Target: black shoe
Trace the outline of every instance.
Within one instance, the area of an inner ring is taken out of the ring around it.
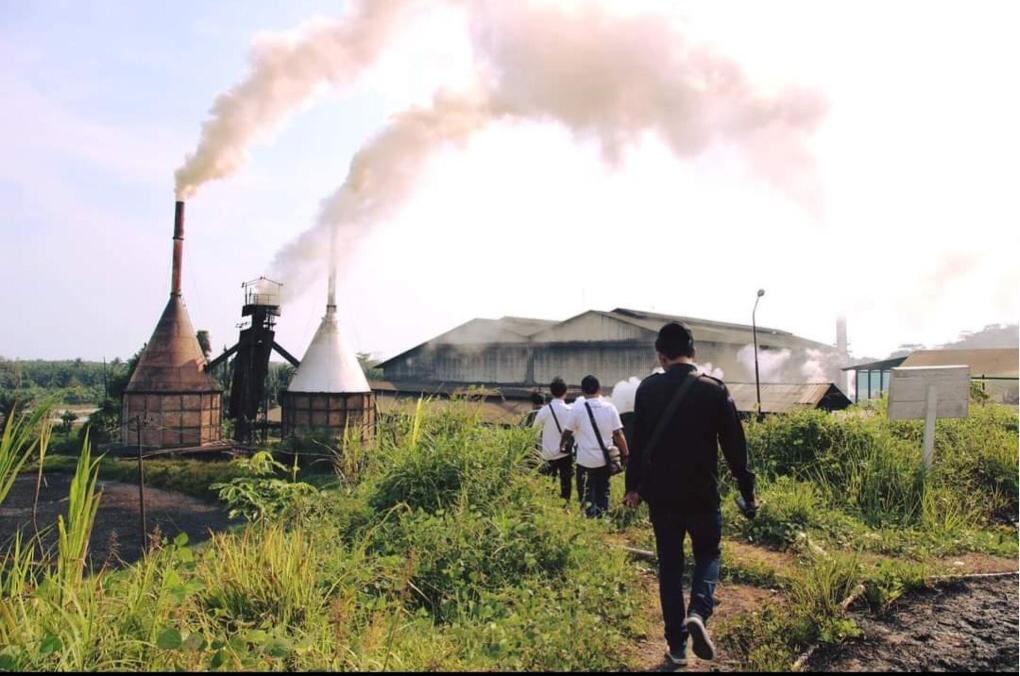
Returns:
[[[684,626],[691,638],[693,652],[698,658],[708,661],[714,660],[716,654],[716,650],[707,630],[701,617],[695,613],[691,613],[684,622]]]
[[[664,668],[668,670],[674,670],[688,666],[687,665],[687,660],[684,652],[676,654],[670,650],[666,651],[664,661]]]

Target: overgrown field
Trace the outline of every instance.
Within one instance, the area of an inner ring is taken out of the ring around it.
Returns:
[[[590,521],[556,498],[550,481],[537,475],[531,431],[481,426],[469,401],[387,418],[371,446],[346,445],[335,455],[333,472],[325,480],[272,461],[267,453],[237,464],[153,463],[147,475],[154,484],[199,495],[218,494],[246,524],[192,549],[182,540],[154,544],[144,561],[122,570],[82,571],[94,507],[97,474],[131,480],[130,466],[82,454],[55,551],[38,552],[29,538],[10,543],[0,577],[0,669],[163,669],[582,670],[636,668],[634,645],[657,633],[657,600],[647,592],[648,564],[630,559],[622,546],[652,548],[646,510],[615,509],[607,520]],[[968,420],[939,421],[935,468],[927,475],[920,471],[920,425],[888,422],[879,407],[834,415],[802,413],[748,425],[752,462],[759,476],[761,512],[753,522],[738,516],[726,483],[723,583],[779,589],[782,598],[714,625],[722,650],[746,668],[788,669],[800,651],[816,641],[839,642],[856,634],[840,603],[862,584],[866,603],[876,610],[939,570],[944,557],[968,552],[1001,557],[1017,556],[1016,516],[1018,495],[1017,410],[975,405]],[[46,422],[38,417],[10,425],[0,448],[0,502],[17,471],[29,471],[46,449]],[[42,458],[48,471],[68,468],[67,461]],[[622,485],[614,482],[614,504],[622,497]]]

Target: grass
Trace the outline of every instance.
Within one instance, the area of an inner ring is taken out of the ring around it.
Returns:
[[[83,567],[99,477],[135,481],[134,461],[46,456],[47,433],[42,421],[19,417],[5,446],[7,474],[38,469],[75,472],[67,519],[62,522],[56,552],[41,554],[29,534],[13,540],[0,569],[0,669],[53,670],[603,670],[630,667],[628,648],[650,628],[635,564],[615,542],[653,549],[647,511],[614,508],[606,521],[589,521],[556,499],[553,485],[534,471],[532,435],[526,430],[483,427],[470,401],[436,408],[422,401],[413,411],[385,416],[378,437],[366,447],[345,439],[332,453],[335,475],[273,465],[266,456],[236,463],[154,460],[146,462],[147,483],[207,498],[223,497],[247,522],[192,549],[184,538],[154,543],[140,562],[120,571],[90,571]],[[887,421],[879,407],[832,415],[805,412],[749,424],[747,432],[759,484],[760,512],[755,521],[743,520],[732,503],[732,486],[724,484],[723,584],[744,584],[780,590],[779,599],[714,626],[719,645],[747,669],[784,670],[811,643],[845,641],[858,631],[842,602],[859,589],[862,607],[877,612],[911,589],[924,585],[940,556],[970,552],[1017,557],[1017,532],[1000,521],[1017,505],[1016,411],[974,406],[968,420],[939,422],[934,471],[919,473],[918,426]],[[614,503],[622,496],[621,477],[613,481]],[[300,443],[283,450],[301,456]]]

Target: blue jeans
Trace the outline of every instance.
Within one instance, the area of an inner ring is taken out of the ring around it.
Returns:
[[[689,612],[697,614],[707,623],[714,606],[714,592],[720,573],[720,544],[722,525],[721,513],[717,510],[697,515],[679,513],[664,507],[658,508],[650,505],[650,514],[656,541],[659,570],[660,600],[665,628],[665,638],[673,654],[684,652],[688,635],[683,625],[686,615],[682,585],[685,563],[683,546],[687,533],[691,538],[694,561]]]
[[[610,478],[608,468],[604,466],[599,468],[590,468],[578,465],[577,472],[578,492],[586,515],[590,518],[600,517],[608,511],[610,495]]]

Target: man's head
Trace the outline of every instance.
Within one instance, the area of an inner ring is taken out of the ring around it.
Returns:
[[[695,351],[693,335],[688,327],[678,322],[670,322],[661,328],[655,342],[655,346],[660,362],[664,367],[678,363],[690,363],[695,355]]]
[[[587,375],[582,379],[581,384],[582,393],[588,398],[594,397],[598,395],[600,391],[600,381],[593,375]]]
[[[567,387],[565,381],[560,377],[555,377],[549,386],[553,397],[558,399],[564,397],[567,391]]]
[[[544,405],[545,401],[544,397],[541,393],[537,391],[533,391],[530,396],[531,402],[534,408],[540,408]]]

